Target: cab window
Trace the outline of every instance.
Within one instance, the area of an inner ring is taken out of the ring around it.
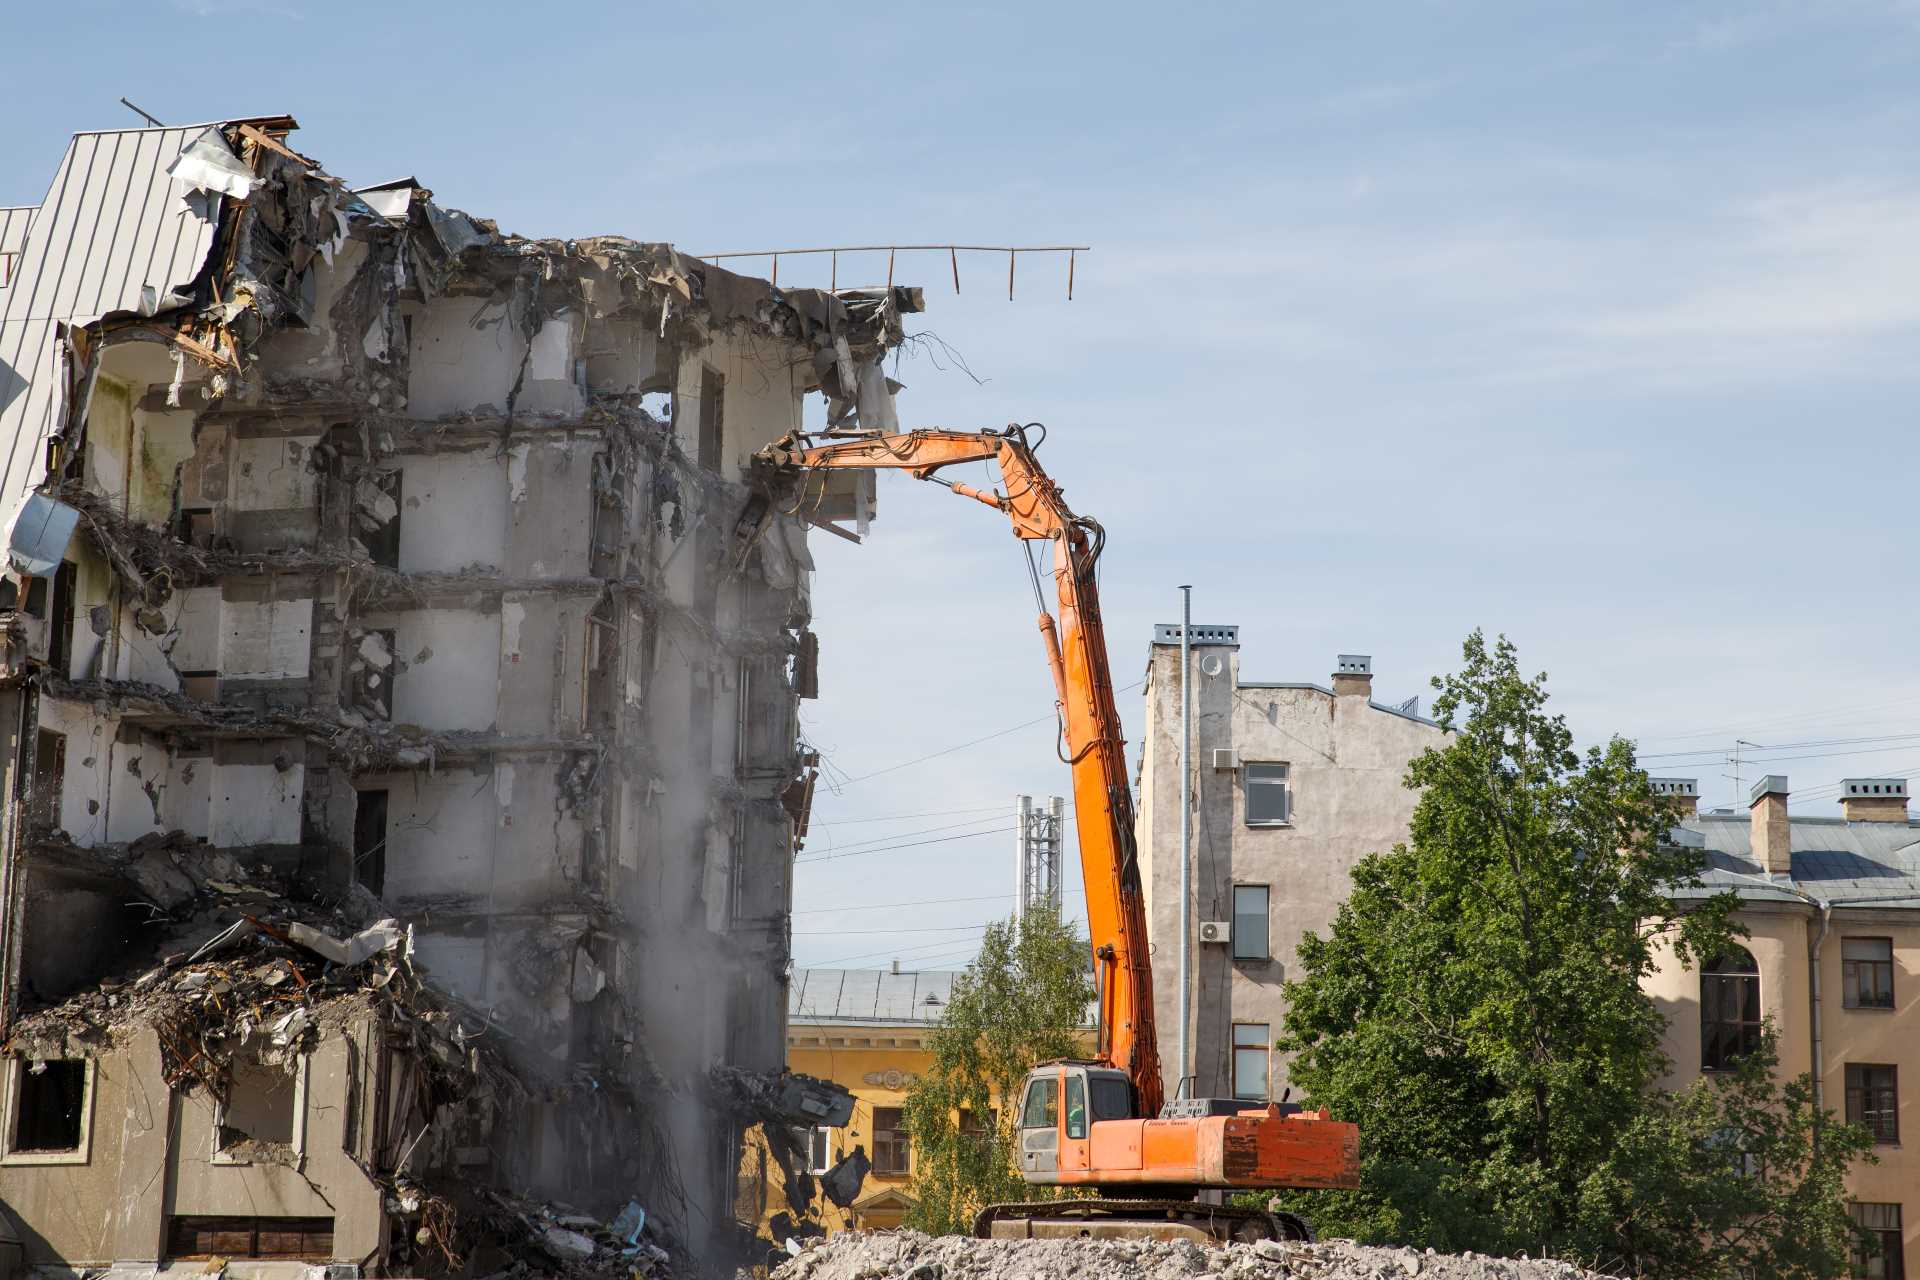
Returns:
[[[1066,1107],[1067,1115],[1066,1136],[1071,1139],[1084,1139],[1087,1135],[1087,1118],[1084,1076],[1073,1074],[1068,1077],[1066,1084]]]
[[[1091,1099],[1093,1106],[1093,1119],[1098,1120],[1128,1119],[1132,1117],[1132,1101],[1130,1084],[1124,1079],[1097,1075],[1090,1078]]]
[[[1023,1107],[1021,1122],[1021,1128],[1055,1128],[1058,1122],[1058,1078],[1043,1078],[1030,1081]]]

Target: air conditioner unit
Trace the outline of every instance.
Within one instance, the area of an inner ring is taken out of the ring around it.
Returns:
[[[1236,749],[1226,748],[1215,748],[1212,752],[1212,766],[1215,771],[1233,771],[1239,769],[1239,761]]]
[[[1199,941],[1204,944],[1228,944],[1231,940],[1231,925],[1229,921],[1201,921],[1199,927]]]

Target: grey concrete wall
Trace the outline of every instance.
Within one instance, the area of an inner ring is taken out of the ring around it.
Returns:
[[[1195,645],[1194,664],[1192,929],[1193,947],[1192,1055],[1199,1096],[1231,1096],[1232,1024],[1264,1023],[1278,1036],[1286,1014],[1281,982],[1293,975],[1298,941],[1308,931],[1324,933],[1350,889],[1351,869],[1360,859],[1404,840],[1417,796],[1401,784],[1409,760],[1445,738],[1435,725],[1371,705],[1365,693],[1336,696],[1323,688],[1242,684],[1237,645]],[[1141,776],[1140,842],[1148,870],[1149,933],[1153,944],[1156,1011],[1169,1097],[1177,1081],[1180,665],[1178,645],[1153,645],[1151,649]],[[1290,766],[1293,813],[1286,827],[1248,827],[1244,820],[1244,785],[1238,772],[1213,768],[1214,749],[1233,749],[1241,762],[1282,762]],[[1199,943],[1199,921],[1232,921],[1234,884],[1268,885],[1270,961],[1233,960],[1230,946]],[[1288,1087],[1284,1060],[1275,1053],[1270,1074],[1273,1097]],[[1208,676],[1201,663],[1218,658],[1220,673]]]

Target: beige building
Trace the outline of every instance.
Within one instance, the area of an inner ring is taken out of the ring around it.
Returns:
[[[1292,973],[1298,941],[1307,930],[1324,933],[1350,889],[1350,871],[1361,858],[1405,840],[1417,796],[1402,784],[1409,761],[1446,738],[1437,724],[1420,716],[1413,701],[1390,706],[1373,700],[1370,658],[1341,655],[1329,684],[1256,682],[1241,679],[1237,627],[1195,625],[1192,644],[1192,926],[1191,1096],[1277,1098],[1288,1088],[1284,1060],[1270,1050],[1286,1015],[1281,982]],[[1150,657],[1140,781],[1139,845],[1144,861],[1160,1050],[1169,1098],[1177,1086],[1181,710],[1180,625],[1157,626]]]
[[[1856,1166],[1847,1183],[1860,1221],[1880,1234],[1886,1250],[1881,1258],[1858,1260],[1856,1275],[1903,1276],[1902,1259],[1920,1246],[1920,1112],[1910,1102],[1920,1083],[1920,826],[1907,813],[1908,788],[1905,779],[1849,779],[1843,783],[1841,818],[1789,816],[1787,778],[1769,775],[1752,788],[1750,811],[1691,812],[1674,830],[1674,839],[1707,854],[1706,885],[1695,896],[1731,889],[1743,900],[1739,918],[1752,932],[1743,948],[1696,971],[1668,960],[1645,984],[1668,1019],[1666,1051],[1673,1065],[1669,1087],[1683,1087],[1704,1073],[1722,1069],[1759,1036],[1762,1021],[1770,1018],[1778,1032],[1783,1073],[1814,1075],[1824,1105],[1875,1132],[1878,1164]],[[1659,785],[1693,809],[1699,793],[1694,779],[1658,779]]]

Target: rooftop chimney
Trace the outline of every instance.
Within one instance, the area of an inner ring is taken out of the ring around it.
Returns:
[[[1371,697],[1371,659],[1369,655],[1340,654],[1336,659],[1336,667],[1332,677],[1332,687],[1335,696],[1354,696]]]
[[[1843,780],[1841,801],[1844,818],[1851,822],[1882,822],[1903,823],[1907,821],[1908,786],[1905,778],[1856,778]]]
[[[1681,814],[1691,816],[1698,812],[1699,792],[1697,778],[1655,777],[1648,780],[1656,794],[1673,799],[1677,803]]]
[[[1785,775],[1767,775],[1756,782],[1751,790],[1751,840],[1753,857],[1768,876],[1788,877],[1791,873],[1791,840],[1788,813],[1788,781]]]
[[[900,961],[897,957],[891,961],[891,973],[897,975],[901,973]]]

